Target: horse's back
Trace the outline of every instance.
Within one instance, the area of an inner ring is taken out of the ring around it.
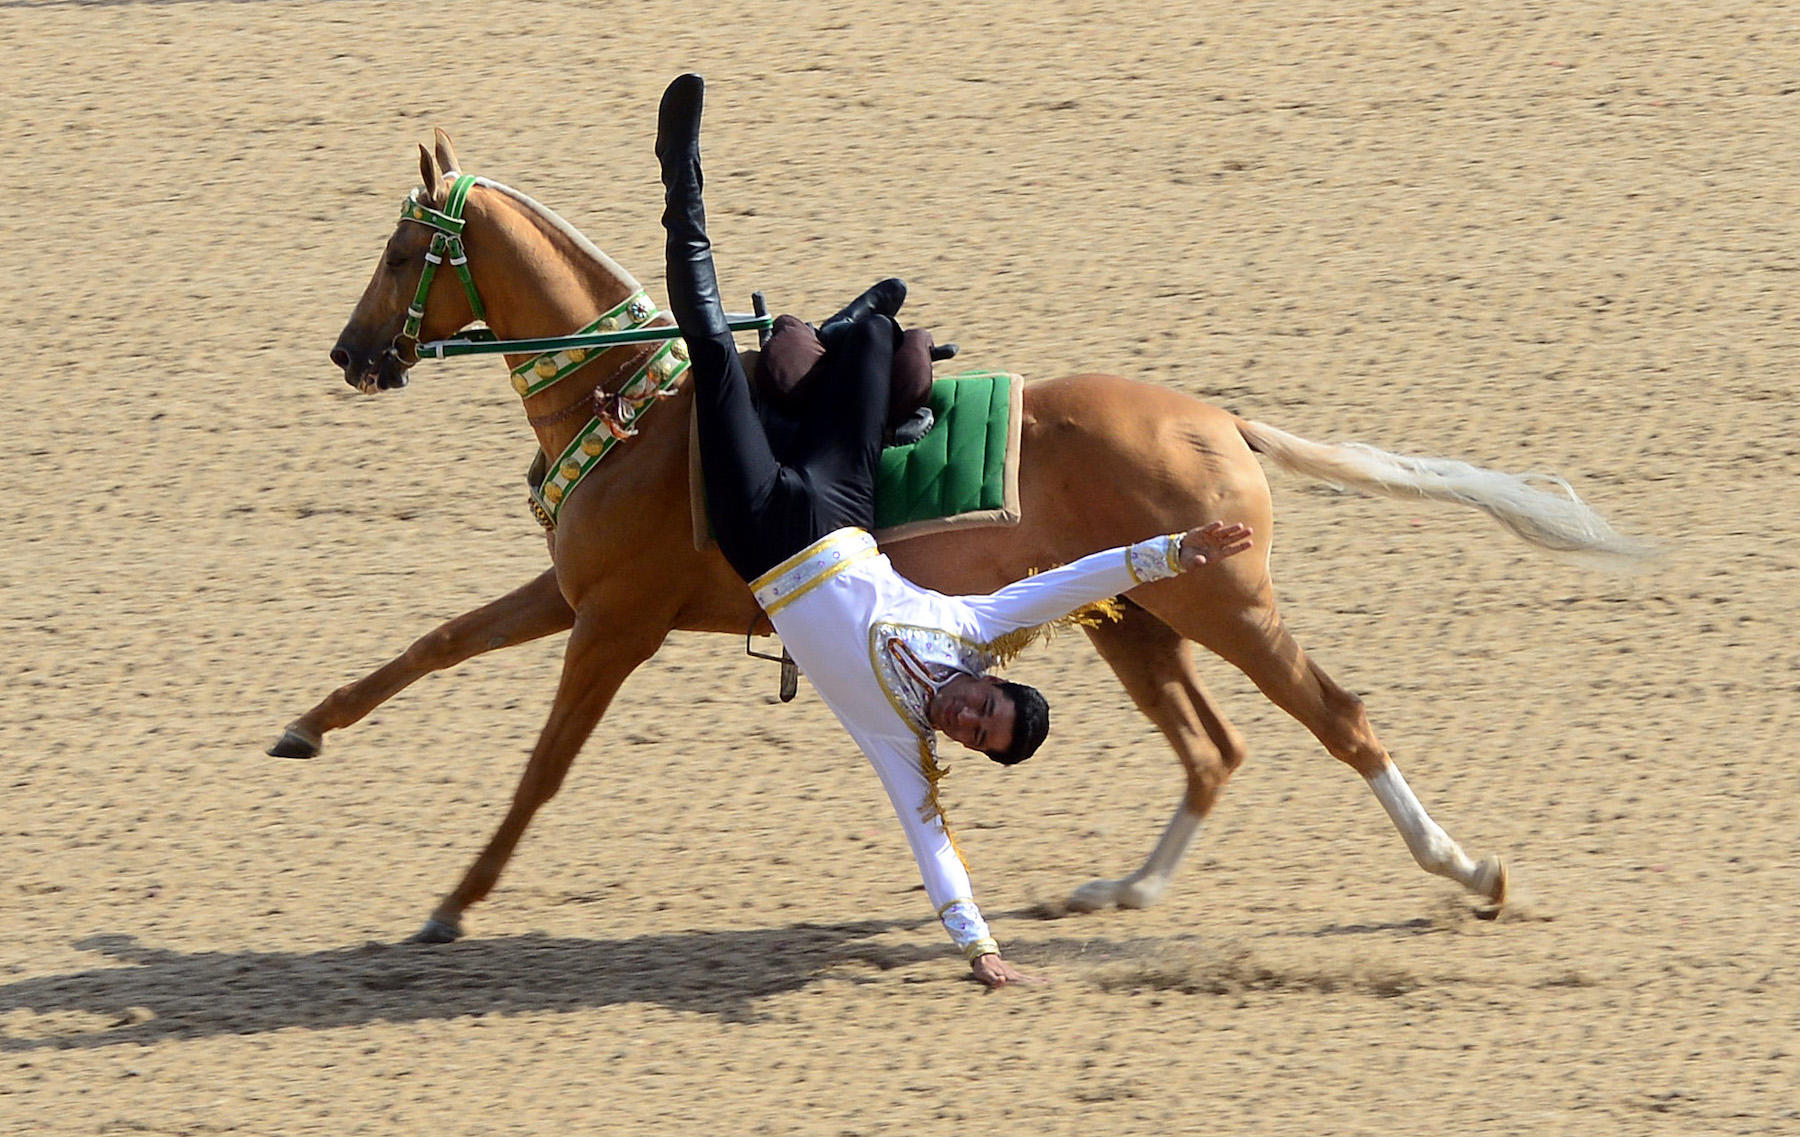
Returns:
[[[1239,431],[1237,416],[1179,391],[1113,375],[1082,374],[1027,384],[1024,390],[1020,480],[1021,520],[1017,526],[956,530],[902,542],[890,550],[902,572],[931,587],[960,592],[991,590],[1032,571],[1071,561],[1087,553],[1218,520],[1247,522],[1263,536],[1271,527],[1269,490],[1260,465]]]
[[[1086,508],[1117,514],[1133,541],[1144,524],[1190,526],[1212,520],[1242,520],[1267,529],[1269,490],[1262,469],[1241,432],[1237,415],[1177,390],[1113,375],[1083,374],[1028,385],[1025,389],[1022,490],[1028,509],[1034,493],[1050,497],[1090,503]]]

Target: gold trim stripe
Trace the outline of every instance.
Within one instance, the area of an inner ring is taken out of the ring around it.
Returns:
[[[765,611],[770,617],[783,610],[794,602],[854,565],[877,555],[877,550],[872,548],[849,555],[812,576],[790,593],[775,600],[765,607]]]
[[[853,555],[845,560],[837,563],[810,579],[795,591],[771,604],[765,611],[771,616],[784,609],[796,600],[833,578],[844,570],[859,562],[875,555],[874,549],[863,553]]]
[[[806,558],[825,547],[840,540],[850,541],[861,535],[873,546],[873,537],[864,530],[848,526],[823,536],[749,582],[753,592],[761,589],[778,576],[791,570]]]
[[[767,614],[772,615],[844,568],[879,553],[875,540],[867,531],[851,527],[837,530],[817,540],[750,582],[754,597]]]

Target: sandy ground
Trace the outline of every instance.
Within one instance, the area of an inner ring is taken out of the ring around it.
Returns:
[[[1792,366],[1800,263],[1800,18],[1785,4],[1520,5],[1048,3],[737,5],[0,1],[0,262],[8,375],[0,506],[0,1131],[37,1134],[748,1133],[1740,1134],[1800,1132],[1800,774],[1791,760],[1800,667]],[[1254,748],[1168,900],[1150,911],[1046,919],[1076,884],[1136,866],[1179,794],[1174,761],[1081,640],[1065,638],[1014,668],[1058,697],[1059,735],[1027,768],[958,763],[945,792],[1008,954],[1048,983],[985,996],[942,941],[874,780],[813,697],[777,705],[774,673],[727,638],[679,637],[635,676],[460,945],[400,947],[494,826],[547,706],[557,640],[486,658],[420,684],[301,764],[262,755],[282,723],[439,621],[528,579],[545,561],[518,482],[532,443],[497,362],[428,365],[403,394],[355,396],[325,360],[416,174],[415,144],[448,127],[467,165],[555,206],[661,294],[652,119],[662,83],[691,66],[709,74],[709,195],[728,287],[814,314],[889,271],[911,279],[913,319],[1030,378],[1094,369],[1142,375],[1302,434],[1565,474],[1624,529],[1666,540],[1670,554],[1641,576],[1599,575],[1532,553],[1477,515],[1347,497],[1277,475],[1277,582],[1296,633],[1356,692],[1435,816],[1473,851],[1507,854],[1520,900],[1496,922],[1413,864],[1363,784],[1216,660],[1204,672]]]

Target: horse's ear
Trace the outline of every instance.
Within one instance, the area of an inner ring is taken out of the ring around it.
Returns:
[[[443,172],[439,165],[435,156],[422,143],[419,147],[420,161],[420,169],[424,199],[434,205],[440,204],[444,199],[444,185]]]
[[[435,154],[441,170],[447,173],[453,171],[461,172],[461,167],[455,153],[451,140],[445,131],[440,128],[434,128],[435,148]]]

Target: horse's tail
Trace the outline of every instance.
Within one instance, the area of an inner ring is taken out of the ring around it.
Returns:
[[[1458,460],[1396,454],[1360,443],[1315,443],[1259,422],[1237,419],[1237,430],[1253,451],[1265,455],[1282,468],[1370,495],[1455,503],[1479,509],[1526,542],[1555,552],[1594,555],[1613,560],[1644,558],[1658,552],[1653,545],[1617,533],[1604,518],[1582,501],[1562,477],[1540,473],[1517,475],[1478,467]]]

